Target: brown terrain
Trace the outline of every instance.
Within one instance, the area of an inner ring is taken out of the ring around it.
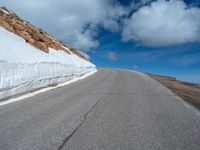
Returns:
[[[58,41],[54,38],[49,35],[41,29],[35,27],[29,23],[23,20],[19,17],[13,12],[9,10],[4,7],[0,7],[0,25],[9,31],[25,39],[26,42],[39,49],[47,53],[48,53],[49,48],[52,48],[56,50],[62,50],[69,54],[72,52],[73,53],[84,59],[87,59],[82,55],[75,49],[71,47],[64,45],[62,42]]]
[[[190,83],[177,80],[173,77],[162,76],[158,75],[148,74],[149,76],[158,81],[162,84],[167,87],[173,92],[184,99],[186,101],[190,103],[196,107],[196,108],[200,109],[200,85]]]

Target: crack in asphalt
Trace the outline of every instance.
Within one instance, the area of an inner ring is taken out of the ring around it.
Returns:
[[[83,119],[79,125],[74,129],[72,133],[65,138],[62,143],[58,148],[58,150],[61,150],[65,145],[71,138],[76,132],[83,124],[87,118],[88,114],[91,112],[92,112],[93,109],[99,104],[102,99],[101,97],[90,109],[90,110],[85,113],[83,117]]]

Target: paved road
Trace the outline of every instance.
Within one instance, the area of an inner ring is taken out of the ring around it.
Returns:
[[[54,150],[58,149],[75,150],[200,150],[200,117],[196,109],[186,104],[178,97],[173,94],[166,88],[157,82],[145,75],[140,73],[121,70],[108,70],[104,69],[99,71],[94,75],[65,87],[60,88],[14,103],[0,107],[0,149],[5,150]]]

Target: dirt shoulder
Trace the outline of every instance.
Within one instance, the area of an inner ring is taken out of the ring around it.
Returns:
[[[176,78],[164,76],[155,75],[151,74],[148,74],[150,77],[158,81],[165,86],[169,88],[173,92],[184,99],[186,101],[192,104],[197,108],[200,109],[200,85],[190,83],[177,80],[176,79]]]

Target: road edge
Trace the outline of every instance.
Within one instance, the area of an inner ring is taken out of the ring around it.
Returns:
[[[48,91],[49,91],[65,86],[75,82],[86,78],[94,74],[99,70],[97,69],[93,71],[85,74],[85,75],[82,76],[68,81],[63,83],[61,83],[55,86],[51,87],[46,87],[35,91],[27,94],[23,94],[17,97],[13,98],[11,98],[7,100],[0,102],[0,107],[8,104],[20,101],[30,97],[32,97],[39,94],[44,93]]]

